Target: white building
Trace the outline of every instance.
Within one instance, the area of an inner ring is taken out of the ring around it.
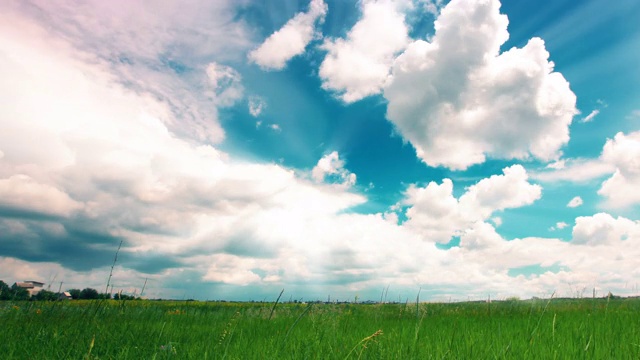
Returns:
[[[36,295],[42,290],[43,290],[44,283],[36,281],[26,281],[22,282],[16,282],[17,286],[25,289],[28,291],[30,296],[32,296]]]

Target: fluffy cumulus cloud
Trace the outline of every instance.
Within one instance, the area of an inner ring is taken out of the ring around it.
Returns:
[[[522,48],[516,48],[500,53],[500,47],[508,38],[507,17],[499,12],[500,4],[498,0],[457,1],[453,0],[442,10],[435,24],[436,33],[430,41],[416,40],[393,62],[391,79],[384,88],[384,95],[388,102],[387,117],[396,127],[401,135],[415,147],[418,156],[428,165],[464,169],[471,165],[484,162],[486,157],[527,159],[531,157],[546,161],[556,159],[560,153],[560,148],[569,141],[569,125],[576,112],[576,98],[563,76],[553,71],[554,66],[541,38],[533,38]]]
[[[388,0],[367,0],[362,2],[362,17],[347,34],[345,39],[327,39],[321,47],[328,52],[319,68],[319,75],[322,80],[322,87],[337,93],[342,100],[349,103],[380,92],[389,75],[391,65],[397,53],[403,50],[409,42],[408,31],[401,8],[401,3]]]
[[[338,151],[333,151],[320,159],[315,167],[313,168],[311,173],[312,177],[316,182],[321,183],[326,181],[331,183],[335,183],[349,187],[355,185],[356,181],[356,174],[350,172],[344,168],[345,163],[339,156]]]
[[[592,216],[580,217],[576,218],[576,224],[573,230],[573,243],[582,244],[594,246],[599,245],[613,244],[632,239],[628,242],[635,242],[640,236],[640,222],[634,221],[621,217],[615,218],[606,213],[599,213]]]
[[[627,134],[619,132],[613,138],[606,141],[601,154],[597,159],[575,159],[563,160],[563,167],[535,173],[533,177],[539,181],[551,182],[560,180],[576,182],[586,182],[592,180],[605,178],[598,192],[605,200],[604,207],[613,208],[625,208],[640,203],[640,196],[635,190],[640,184],[640,132],[634,132]],[[574,207],[582,205],[582,200],[579,196],[570,201],[567,206]]]
[[[482,180],[466,189],[465,193],[458,198],[453,197],[453,183],[450,179],[446,179],[439,185],[433,181],[425,187],[410,186],[407,190],[405,204],[409,206],[406,212],[407,220],[404,224],[420,233],[426,241],[446,243],[454,236],[459,235],[473,224],[489,219],[493,213],[501,210],[529,205],[541,197],[542,188],[538,185],[529,183],[526,171],[520,164],[504,169],[502,175],[495,175]]]
[[[603,161],[612,165],[616,169],[613,175],[603,183],[597,194],[606,197],[607,205],[613,207],[624,207],[635,204],[640,203],[640,194],[637,190],[640,185],[640,132],[634,132],[627,135],[620,133],[616,134],[614,138],[607,141],[603,149],[601,157]]]
[[[299,13],[287,22],[283,27],[272,34],[257,48],[250,52],[248,56],[249,60],[257,64],[262,68],[268,70],[279,70],[284,68],[289,60],[295,56],[302,54],[307,46],[318,34],[316,30],[316,26],[322,23],[329,7],[323,0],[311,0],[308,11]]]

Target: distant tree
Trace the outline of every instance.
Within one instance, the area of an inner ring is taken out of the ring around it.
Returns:
[[[621,296],[617,296],[615,295],[611,292],[609,292],[606,297],[608,299],[612,300],[617,299],[621,299]]]
[[[0,280],[0,300],[7,300],[11,299],[12,295],[10,287],[4,281]]]
[[[15,282],[11,287],[11,291],[12,295],[11,299],[16,300],[29,300],[30,296],[28,290],[18,286]]]
[[[58,299],[58,294],[47,290],[41,290],[34,296],[33,297],[34,300],[43,301],[54,301]]]
[[[99,299],[100,295],[97,290],[96,290],[92,288],[84,288],[80,293],[79,299]]]
[[[77,289],[70,289],[68,291],[73,299],[80,299],[81,290]]]
[[[107,293],[100,293],[98,297],[100,299],[111,299],[111,294]]]
[[[125,294],[117,293],[113,295],[113,299],[118,300],[134,300],[136,299],[135,296]]]

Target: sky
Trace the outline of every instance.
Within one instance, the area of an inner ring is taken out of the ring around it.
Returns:
[[[137,1],[7,0],[0,2],[0,279],[6,281],[41,280],[52,290],[91,287],[138,294],[151,298],[249,300],[274,300],[283,288],[283,299],[404,301],[416,298],[437,301],[517,297],[640,295],[640,38],[639,1],[508,0],[241,0]]]

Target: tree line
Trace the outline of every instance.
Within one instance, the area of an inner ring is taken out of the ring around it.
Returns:
[[[15,283],[11,286],[0,279],[0,300],[29,300],[52,301],[59,300],[63,294],[43,289],[36,294],[31,296],[28,290],[19,286]],[[70,289],[66,291],[71,295],[71,299],[83,299],[90,300],[103,299],[130,300],[137,299],[135,296],[118,293],[112,295],[108,293],[101,293],[92,288],[87,288],[83,289]]]

